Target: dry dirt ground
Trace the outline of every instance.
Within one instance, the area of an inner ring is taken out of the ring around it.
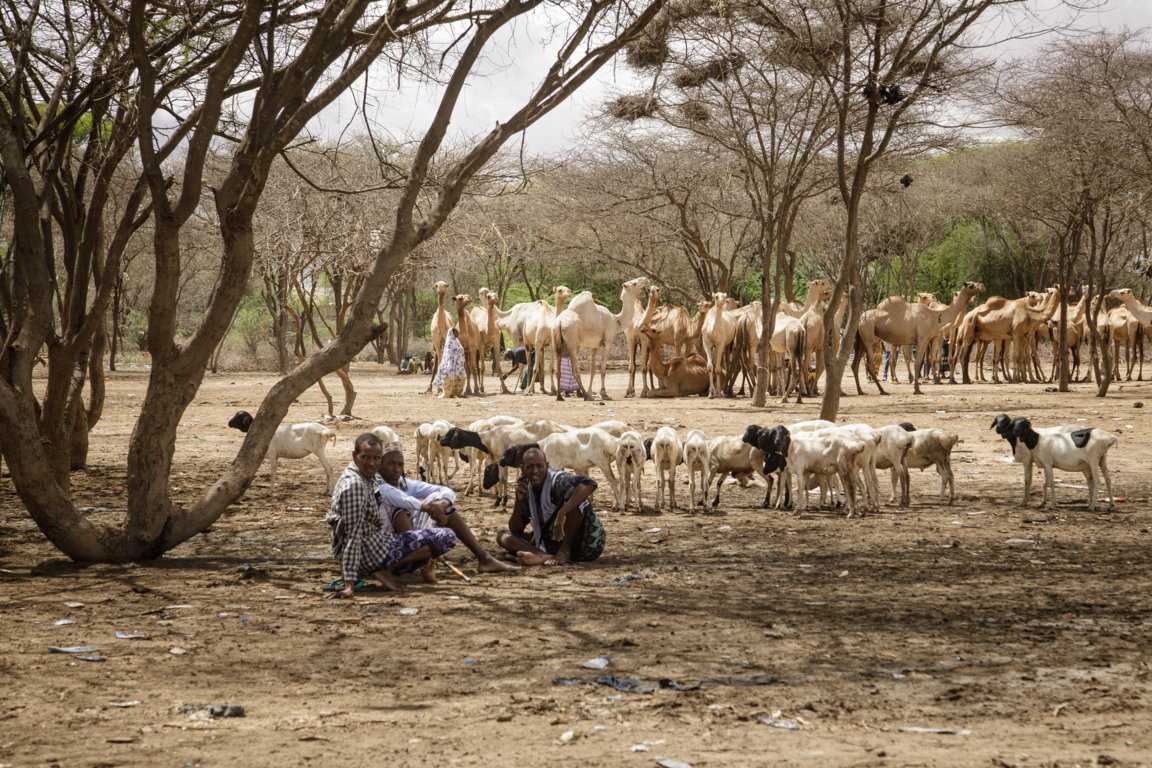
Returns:
[[[571,765],[654,766],[663,758],[693,765],[1067,766],[1152,764],[1152,553],[1152,485],[1147,478],[1149,418],[1152,384],[1123,384],[1102,402],[1083,384],[1067,395],[1045,393],[1042,386],[927,386],[927,393],[846,399],[842,417],[879,424],[905,419],[958,431],[956,506],[939,505],[935,473],[913,473],[913,505],[850,521],[829,509],[800,516],[758,509],[761,491],[728,486],[718,514],[603,512],[609,542],[603,559],[591,565],[503,577],[475,575],[475,563],[458,549],[449,558],[475,578],[466,584],[443,568],[438,585],[413,584],[402,597],[371,591],[345,603],[321,600],[321,586],[337,574],[328,549],[322,472],[313,459],[281,464],[281,484],[273,493],[264,470],[246,497],[208,531],[153,564],[78,567],[62,560],[28,520],[6,477],[0,483],[0,764],[15,766]],[[365,369],[358,373],[360,421],[338,425],[337,466],[344,466],[354,435],[372,423],[389,423],[407,435],[418,422],[440,416],[461,423],[496,413],[555,417],[578,425],[618,417],[649,433],[664,423],[738,435],[749,422],[772,424],[816,415],[815,403],[755,412],[745,400],[555,402],[547,397],[491,396],[445,402],[420,394],[425,382]],[[1115,511],[1087,512],[1082,477],[1062,474],[1055,509],[1020,506],[1021,468],[1003,462],[1007,447],[987,427],[1000,411],[1031,415],[1038,424],[1077,422],[1121,433],[1110,459],[1121,503]],[[236,408],[253,408],[273,379],[268,374],[211,376],[187,414],[177,450],[176,493],[187,501],[216,476],[240,440],[224,423]],[[74,480],[83,505],[116,511],[125,479],[122,461],[146,374],[114,374],[106,414],[94,435],[93,466]],[[602,674],[684,684],[643,694],[553,681]],[[487,498],[465,497],[462,510],[487,543],[506,520]],[[311,390],[289,414],[297,422],[321,415],[320,394]],[[94,644],[102,663],[48,653],[48,647]],[[244,718],[208,718],[196,707],[224,703],[244,706]],[[580,667],[598,655],[611,660],[603,674]],[[623,393],[624,377],[615,373],[608,390]],[[117,640],[116,631],[143,634],[145,639]],[[645,484],[650,505],[655,482],[650,469]]]

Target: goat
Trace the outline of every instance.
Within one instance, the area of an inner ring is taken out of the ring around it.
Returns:
[[[474,483],[479,486],[478,493],[483,494],[483,490],[491,487],[491,485],[483,485],[483,477],[488,467],[489,457],[487,453],[478,449],[470,447],[459,451],[459,455],[469,464],[469,478],[463,493],[471,493]],[[466,429],[475,432],[499,426],[515,426],[523,423],[522,419],[511,416],[501,415],[479,419],[470,423]]]
[[[910,494],[907,455],[915,440],[912,433],[900,425],[889,425],[873,430],[880,437],[875,452],[874,469],[890,469],[892,488],[892,493],[889,500],[890,504],[896,502],[896,490],[898,480],[900,485],[900,507],[908,507],[910,503]]]
[[[709,475],[705,488],[710,487],[713,479],[718,477],[715,496],[712,501],[713,509],[719,506],[720,490],[728,474],[738,478],[742,487],[747,487],[748,483],[760,469],[763,462],[763,453],[752,445],[745,443],[741,437],[719,436],[708,441],[709,465]]]
[[[447,469],[447,459],[454,454],[438,440],[455,426],[445,420],[438,420],[430,423],[426,422],[419,425],[414,433],[419,474],[424,477],[426,473],[429,481],[446,485],[449,477]],[[453,475],[459,468],[459,461],[457,457]]]
[[[452,428],[439,438],[439,445],[457,450],[470,447],[486,453],[489,457],[503,456],[505,450],[511,446],[537,442],[547,435],[566,431],[562,425],[549,420],[539,420],[520,424],[497,426],[484,430],[474,431],[457,428]],[[508,498],[507,467],[500,467],[497,494],[494,506],[501,507],[506,505]]]
[[[866,502],[866,506],[875,511],[879,511],[879,492],[876,474],[876,455],[882,436],[868,424],[857,423],[855,424],[840,424],[820,430],[815,430],[811,434],[821,434],[835,432],[852,435],[864,443],[864,449],[855,457],[856,468],[863,476]]]
[[[391,443],[396,443],[400,442],[400,438],[397,432],[388,426],[381,425],[372,429],[371,433],[379,439],[382,445],[387,445]]]
[[[644,466],[646,459],[646,450],[640,433],[633,431],[626,431],[620,436],[617,446],[615,458],[617,469],[620,474],[624,491],[623,510],[627,509],[631,502],[631,496],[633,485],[635,488],[638,511],[643,511],[642,498],[642,481]]]
[[[787,456],[787,472],[797,478],[799,492],[796,505],[797,513],[807,509],[807,494],[802,490],[806,487],[808,473],[836,475],[844,488],[849,519],[856,515],[855,490],[855,473],[860,463],[860,456],[866,451],[867,443],[852,431],[840,430],[822,430],[809,433],[802,432],[791,436]]]
[[[956,434],[937,428],[923,429],[917,430],[910,422],[901,422],[898,426],[906,431],[912,438],[912,443],[905,455],[906,469],[922,469],[934,466],[940,478],[940,499],[943,504],[947,492],[947,502],[950,506],[954,502],[955,492],[954,475],[951,466],[951,452],[960,439]],[[895,470],[891,473],[892,487],[892,500],[896,495],[897,474]],[[877,466],[882,468],[879,458]]]
[[[689,510],[695,513],[697,505],[697,491],[696,476],[699,472],[700,486],[700,502],[701,506],[705,505],[707,493],[706,479],[710,462],[709,445],[705,435],[701,430],[693,429],[687,433],[683,445],[684,463],[689,474],[689,481],[690,501]]]
[[[568,432],[556,432],[543,437],[538,441],[552,467],[566,468],[583,475],[588,474],[592,467],[597,467],[608,480],[615,498],[617,509],[623,509],[623,502],[617,478],[611,466],[616,457],[616,451],[619,440],[604,430],[597,427],[587,427]]]
[[[1033,462],[1037,462],[1044,468],[1045,482],[1041,507],[1048,505],[1049,493],[1055,502],[1054,469],[1084,473],[1089,493],[1088,506],[1090,512],[1096,510],[1097,471],[1102,474],[1106,485],[1109,508],[1114,508],[1110,475],[1106,461],[1106,453],[1119,441],[1116,435],[1097,428],[1078,429],[1065,426],[1034,429],[1027,418],[1012,419],[1005,414],[1000,414],[992,421],[992,428],[1010,443],[1016,460],[1024,465],[1024,495],[1022,503],[1026,507],[1031,488]]]
[[[304,422],[296,424],[282,424],[278,426],[270,442],[265,458],[271,462],[271,487],[275,488],[275,477],[279,459],[298,459],[314,454],[320,462],[325,472],[328,492],[331,492],[333,485],[333,470],[326,457],[326,445],[335,443],[336,433],[322,424],[315,422]],[[255,418],[246,411],[238,411],[228,422],[228,426],[247,434]]]
[[[675,477],[676,467],[682,462],[682,445],[674,428],[664,425],[657,430],[650,447],[651,458],[655,466],[657,481],[656,508],[660,509],[663,505],[666,486],[668,493],[670,510],[675,509]]]

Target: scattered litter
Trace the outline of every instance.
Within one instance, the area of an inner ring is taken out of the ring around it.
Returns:
[[[907,733],[924,734],[951,735],[967,736],[972,732],[968,729],[961,729],[949,727],[902,726],[898,728],[899,731]]]
[[[605,656],[600,656],[584,662],[580,666],[586,669],[599,670],[604,670],[609,666],[610,662],[609,658]]]
[[[1019,538],[1013,538],[1005,541],[1005,544],[1010,547],[1021,548],[1034,546],[1037,544],[1037,540]]]
[[[246,716],[245,708],[241,705],[217,704],[209,707],[208,712],[211,717],[218,718],[237,718]]]
[[[138,738],[131,736],[114,736],[106,739],[106,742],[112,744],[130,744],[136,742]]]
[[[945,410],[937,410],[936,412],[935,410],[935,415],[940,416],[946,415],[948,412]]]
[[[654,578],[657,574],[654,570],[646,568],[636,572],[613,578],[611,583],[615,585],[623,585],[635,581]]]
[[[69,608],[77,608],[84,607],[85,604],[81,602],[69,601],[71,602],[65,602],[64,605]]]
[[[656,764],[662,768],[693,768],[691,764],[686,762],[667,758],[656,758]]]
[[[599,724],[593,726],[592,731],[595,732],[602,732],[608,730],[608,726]]]
[[[1001,463],[1008,464],[1012,464],[1016,462],[1014,456],[1002,456],[1000,459]]]
[[[631,746],[631,751],[635,753],[640,752],[649,752],[651,747],[666,744],[665,740],[655,740],[653,741],[646,741],[635,744]]]
[[[55,626],[62,626],[71,625],[75,623],[74,619],[70,618],[62,618],[54,621],[53,624]]]
[[[561,734],[559,738],[559,742],[563,744],[567,744],[571,742],[575,739],[576,735],[574,730],[567,730]]]
[[[553,684],[567,686],[590,685],[603,685],[624,693],[643,694],[651,694],[660,689],[671,690],[679,692],[695,691],[705,686],[752,686],[771,685],[779,682],[778,678],[771,675],[727,676],[704,678],[697,682],[683,682],[668,678],[649,680],[631,677],[621,677],[614,675],[603,675],[595,677],[558,677],[553,679]]]
[[[189,652],[185,648],[176,646],[169,649],[168,653],[172,655],[179,656],[185,655]]]
[[[88,662],[93,662],[97,663],[106,661],[106,657],[95,654],[90,655],[78,655],[73,658]]]
[[[92,645],[80,645],[76,646],[58,647],[52,646],[48,648],[49,653],[72,654],[80,654],[91,653],[97,650],[97,647]]]
[[[194,606],[190,604],[179,604],[173,605],[165,606],[164,610],[189,609],[193,608]]]
[[[716,528],[717,531],[728,531],[732,530],[732,526],[730,525],[721,525]]]
[[[802,570],[811,570],[815,568],[815,566],[810,564],[799,564],[797,567]]]
[[[798,719],[784,718],[781,717],[781,712],[777,711],[770,716],[765,715],[758,718],[759,722],[770,727],[791,731],[801,730],[802,725]]]
[[[298,737],[298,741],[307,742],[311,742],[322,741],[326,742],[331,740],[322,736],[314,735],[303,735]]]
[[[466,666],[473,666],[479,663],[478,659],[472,658],[465,658],[462,663]]]
[[[1052,518],[1046,515],[1031,515],[1023,517],[1023,522],[1037,524],[1050,522]]]
[[[108,703],[108,706],[116,708],[126,708],[138,706],[142,703],[138,700],[128,700],[126,701],[113,701]]]
[[[407,607],[399,609],[399,615],[410,616],[415,615],[419,613],[419,609],[414,607]]]
[[[648,534],[653,534],[660,533],[663,529],[659,527],[654,527],[644,530],[643,533]]]
[[[125,640],[145,640],[150,638],[147,635],[122,631],[116,631],[115,634],[116,639]]]
[[[850,572],[846,570],[842,570],[838,575],[839,578],[843,578],[848,576]]]

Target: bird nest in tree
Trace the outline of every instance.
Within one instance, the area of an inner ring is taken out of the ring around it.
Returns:
[[[672,21],[676,21],[701,17],[710,17],[721,16],[726,17],[731,14],[731,3],[727,0],[671,0],[665,7],[665,11]]]
[[[651,117],[656,111],[657,103],[653,94],[629,94],[618,97],[609,104],[607,111],[613,117],[630,122],[644,118]]]
[[[627,46],[625,53],[627,63],[632,67],[640,69],[661,66],[668,59],[670,52],[667,40],[671,27],[672,21],[666,13],[662,13],[653,20],[636,40]]]
[[[718,57],[698,65],[685,65],[676,75],[674,79],[675,84],[681,88],[688,88],[697,87],[711,80],[724,81],[734,72],[745,63],[744,57],[738,53],[733,55]]]
[[[903,67],[903,71],[908,77],[919,78],[928,70],[930,76],[936,76],[941,74],[945,67],[945,63],[938,59],[934,62],[927,56],[913,59]]]
[[[809,35],[800,37],[781,36],[770,49],[770,60],[779,66],[791,67],[806,72],[817,72],[822,71],[836,63],[842,52],[841,41],[833,31],[819,27],[813,27]]]
[[[702,102],[695,100],[688,100],[680,105],[679,109],[684,118],[693,123],[704,123],[709,121],[711,117],[711,113],[708,107]]]

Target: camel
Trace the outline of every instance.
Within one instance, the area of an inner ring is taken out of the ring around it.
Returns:
[[[541,387],[542,391],[546,389],[547,380],[544,375],[546,358],[545,351],[553,342],[552,336],[556,318],[559,313],[564,311],[572,295],[571,289],[561,285],[553,288],[553,306],[542,300],[534,301],[535,308],[525,315],[522,331],[524,346],[528,349],[530,364],[534,367],[530,378],[531,384],[526,394],[535,394],[537,382]]]
[[[505,384],[500,360],[502,335],[498,320],[497,311],[498,296],[486,288],[481,288],[478,293],[484,306],[474,307],[470,310],[472,321],[482,334],[477,357],[479,392],[485,393],[484,374],[484,365],[487,355],[491,352],[494,366],[503,394],[510,393]]]
[[[1038,325],[1047,324],[1059,306],[1060,292],[1057,286],[1049,289],[1046,301],[1038,308],[1029,306],[1029,297],[1010,300],[999,297],[992,297],[966,315],[958,336],[958,345],[963,347],[955,351],[961,360],[964,383],[969,383],[968,366],[973,345],[979,342],[1001,344],[1000,366],[994,353],[993,368],[993,383],[999,383],[999,375],[1008,342],[1012,342],[1016,366],[1013,378],[1024,379],[1030,360],[1029,339],[1033,336]]]
[[[801,359],[798,364],[802,376],[799,382],[798,395],[802,393],[811,395],[815,393],[813,388],[809,388],[806,375],[810,369],[815,371],[815,380],[818,380],[824,369],[824,313],[827,307],[828,298],[821,298],[815,302],[797,319],[803,327],[804,333],[804,344]],[[809,365],[809,359],[813,360],[815,365]]]
[[[484,348],[484,334],[474,321],[467,308],[472,298],[467,294],[458,294],[453,299],[456,307],[458,320],[457,327],[457,332],[465,353],[466,383],[464,395],[478,394],[480,390],[480,382],[483,372],[482,352]]]
[[[808,282],[806,301],[802,304],[792,301],[780,301],[778,312],[792,317],[799,318],[812,307],[815,302],[824,299],[830,300],[834,292],[833,287],[826,279],[815,279]]]
[[[1121,335],[1126,337],[1127,379],[1130,380],[1133,367],[1133,346],[1137,347],[1140,364],[1138,380],[1142,380],[1143,353],[1143,338],[1144,330],[1152,321],[1152,309],[1140,302],[1132,293],[1130,288],[1112,290],[1105,296],[1122,304],[1120,308],[1109,312],[1109,317],[1115,314],[1115,320],[1110,322],[1110,332],[1114,334],[1122,320],[1131,319],[1123,323],[1125,329]],[[1113,334],[1114,348],[1113,360],[1116,367],[1115,378],[1119,379],[1119,344]],[[1127,318],[1120,314],[1120,309],[1126,313]]]
[[[982,283],[966,282],[950,304],[941,310],[919,303],[911,303],[902,297],[894,296],[884,299],[877,307],[862,314],[856,336],[856,353],[853,360],[853,373],[859,395],[863,393],[859,384],[858,371],[861,354],[865,355],[866,371],[873,379],[882,395],[886,393],[873,372],[871,354],[878,339],[894,346],[916,345],[916,359],[913,366],[914,393],[921,394],[920,371],[930,341],[962,313],[971,298],[985,289]],[[938,373],[933,380],[939,382]]]
[[[552,333],[553,340],[554,368],[553,374],[557,400],[564,400],[560,388],[560,361],[563,356],[568,355],[576,385],[586,400],[590,400],[595,376],[596,351],[600,351],[600,399],[609,400],[606,390],[606,366],[608,351],[618,333],[634,324],[636,307],[640,305],[637,299],[647,284],[647,278],[636,278],[623,283],[620,294],[622,308],[620,313],[613,313],[605,307],[596,303],[591,293],[584,291],[572,298],[566,309],[556,315]],[[578,353],[581,348],[591,349],[589,386],[583,388],[578,363]]]
[[[712,305],[704,319],[701,332],[707,362],[710,385],[709,398],[720,397],[725,382],[723,363],[726,351],[733,339],[736,328],[736,319],[733,315],[739,305],[724,292],[713,293]]]
[[[663,382],[662,386],[648,389],[642,397],[660,398],[699,395],[706,395],[709,390],[709,381],[706,358],[694,353],[683,356],[675,356],[665,363],[662,359],[659,345],[653,337],[647,346],[648,350],[648,358],[645,362],[645,369],[650,370]]]
[[[657,307],[661,291],[660,287],[652,285],[649,289],[648,303],[636,326],[641,332],[638,338],[643,368],[641,397],[647,396],[648,389],[656,387],[659,382],[652,380],[653,375],[660,377],[649,366],[650,357],[648,350],[653,344],[660,353],[666,344],[672,346],[674,355],[683,357],[689,355],[693,326],[692,319],[685,307],[677,305],[668,305]]]
[[[426,393],[430,393],[432,389],[432,382],[438,369],[448,331],[453,325],[452,321],[446,310],[445,304],[449,286],[445,281],[437,281],[434,285],[434,289],[437,295],[438,306],[430,321],[430,334],[434,355],[434,360],[431,370],[431,376]]]
[[[627,300],[633,303],[631,310],[632,321],[624,326],[625,343],[629,364],[629,383],[624,396],[627,398],[635,396],[635,379],[637,368],[643,366],[645,351],[645,339],[640,327],[640,322],[645,312],[638,293],[630,294]],[[640,277],[628,282],[634,283],[639,282],[646,288],[648,282],[647,278]],[[646,382],[642,381],[643,389],[647,389]]]

